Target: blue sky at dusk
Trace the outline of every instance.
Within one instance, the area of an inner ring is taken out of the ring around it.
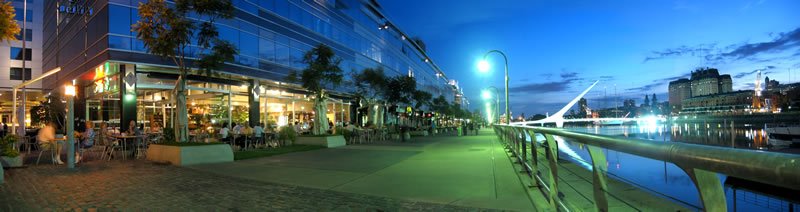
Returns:
[[[428,53],[449,77],[457,80],[471,102],[471,109],[483,105],[479,90],[490,85],[503,89],[502,56],[491,55],[493,70],[488,74],[481,74],[474,66],[487,50],[498,49],[508,54],[509,63],[512,111],[529,114],[554,112],[596,80],[602,80],[587,96],[591,108],[613,107],[614,103],[621,105],[621,101],[603,101],[603,99],[614,99],[615,89],[620,99],[635,98],[640,105],[645,94],[657,94],[659,101],[667,101],[667,83],[677,77],[685,76],[698,67],[717,67],[722,74],[732,74],[735,90],[753,89],[756,69],[764,69],[765,75],[782,83],[800,81],[800,7],[800,1],[791,0],[661,1],[538,1],[513,0],[386,0],[379,1],[391,21],[408,34],[421,37],[426,43]]]

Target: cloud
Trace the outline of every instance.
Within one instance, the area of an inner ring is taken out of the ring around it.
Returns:
[[[570,83],[582,80],[583,78],[577,77],[578,73],[574,72],[568,72],[564,71],[559,75],[562,79],[558,81],[539,83],[531,83],[524,85],[516,87],[512,87],[510,92],[515,93],[528,93],[533,92],[542,93],[559,92],[566,91],[569,87]]]
[[[677,80],[683,78],[688,78],[691,76],[691,72],[687,72],[687,73],[678,76],[672,77],[668,77],[654,80],[649,84],[644,85],[642,86],[631,88],[625,89],[629,91],[648,92],[654,90],[654,88],[661,86],[670,82],[671,81]]]
[[[651,55],[645,57],[644,62],[673,57],[688,56],[701,57],[710,62],[723,62],[727,60],[736,60],[747,59],[765,61],[769,61],[772,59],[766,59],[754,58],[758,55],[766,53],[776,53],[800,47],[800,26],[792,31],[780,33],[769,41],[763,42],[736,44],[727,46],[723,48],[718,48],[716,44],[702,44],[694,46],[688,46],[684,45],[676,48],[671,48],[659,51],[653,51]],[[800,50],[792,56],[795,57],[800,56]]]
[[[737,59],[741,59],[753,56],[761,53],[765,53],[776,52],[785,50],[796,47],[800,47],[800,28],[796,29],[786,33],[780,33],[777,38],[773,39],[772,41],[748,44],[744,44],[740,46],[729,52],[721,54],[721,56],[733,58]]]
[[[563,72],[559,75],[563,78],[566,79],[573,78],[577,77],[578,73],[574,72]]]
[[[662,59],[670,57],[687,56],[706,56],[710,54],[716,50],[716,44],[710,44],[706,45],[704,44],[694,46],[686,46],[686,45],[675,48],[666,49],[661,51],[654,51],[652,52],[654,55],[646,57],[643,62],[647,62],[651,60],[655,60]]]
[[[747,72],[740,72],[733,76],[733,78],[738,79],[743,78],[756,73],[756,72],[761,71],[763,75],[774,73],[774,71],[768,71],[776,68],[776,66],[767,66],[763,69],[759,69]]]

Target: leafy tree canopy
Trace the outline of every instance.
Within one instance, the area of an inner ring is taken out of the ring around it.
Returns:
[[[287,77],[287,80],[293,82],[299,82],[306,89],[318,95],[321,94],[324,89],[331,89],[341,84],[343,80],[343,72],[339,66],[342,58],[336,57],[332,49],[324,44],[320,44],[304,54],[303,62],[309,66],[298,75],[298,73],[292,70]]]
[[[406,103],[411,103],[413,96],[414,91],[416,91],[416,82],[413,77],[403,75],[399,75],[391,78],[387,81],[386,88],[384,94],[385,100],[391,104]]]
[[[353,73],[352,76],[356,90],[356,94],[364,98],[372,99],[381,98],[385,92],[388,81],[389,80],[385,74],[383,68],[380,67],[376,68],[367,68],[359,72]]]
[[[186,71],[188,67],[187,56],[191,56],[188,47],[193,41],[205,50],[199,56],[197,67],[209,74],[218,69],[225,62],[232,61],[238,50],[232,43],[218,38],[219,34],[213,22],[220,18],[227,19],[233,17],[234,8],[231,1],[189,0],[174,0],[174,7],[163,0],[150,0],[139,4],[138,8],[140,20],[131,27],[137,34],[137,38],[141,39],[150,53],[163,57],[172,59],[182,71]],[[190,19],[190,14],[195,14],[207,21],[197,23]]]
[[[15,20],[16,12],[10,1],[1,0],[0,3],[0,42],[5,41],[12,41],[16,40],[15,34],[16,36],[20,32],[20,28]]]

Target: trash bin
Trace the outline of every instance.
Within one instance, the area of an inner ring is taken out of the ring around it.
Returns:
[[[457,127],[457,131],[458,131],[457,135],[460,136],[464,135],[463,134],[463,129],[461,127]]]

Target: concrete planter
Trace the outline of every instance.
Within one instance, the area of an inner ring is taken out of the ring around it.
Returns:
[[[199,164],[219,163],[226,162],[232,162],[234,158],[232,148],[227,144],[216,144],[192,146],[178,146],[154,144],[149,146],[147,153],[147,159],[154,162],[167,163],[178,166],[183,166]]]
[[[17,167],[22,167],[23,165],[23,157],[20,153],[20,155],[16,157],[10,157],[2,156],[0,159],[0,163],[2,163],[2,167],[8,167],[6,168]]]
[[[346,142],[342,135],[331,135],[327,136],[301,136],[297,137],[295,144],[306,145],[324,146],[328,148],[332,148],[336,147],[345,146]]]
[[[428,136],[429,134],[429,132],[427,131],[420,130],[418,131],[411,131],[410,134],[412,136]]]

